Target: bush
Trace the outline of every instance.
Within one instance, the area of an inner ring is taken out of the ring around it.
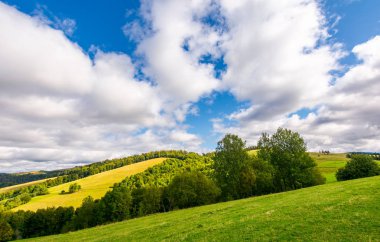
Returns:
[[[12,239],[14,234],[14,232],[11,226],[4,220],[0,218],[0,241],[8,241]],[[2,216],[1,213],[0,216]]]
[[[350,156],[352,157],[350,161],[348,161],[345,167],[339,169],[336,174],[336,177],[338,181],[348,180],[366,177],[369,177],[373,176],[380,175],[380,169],[378,165],[374,162],[372,157],[368,155],[365,155],[362,154],[358,155],[354,155]]]
[[[69,188],[69,193],[73,193],[78,191],[82,188],[81,187],[79,184],[75,183],[74,183],[70,185]]]
[[[202,205],[209,204],[215,202],[220,194],[220,189],[216,186],[214,182],[208,178],[203,174],[199,172],[188,172],[175,176],[169,185],[166,191],[167,198],[169,202],[171,208],[184,208]]]

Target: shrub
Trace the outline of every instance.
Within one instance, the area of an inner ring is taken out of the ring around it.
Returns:
[[[340,181],[360,178],[373,176],[380,175],[380,169],[378,165],[374,162],[372,157],[368,155],[358,154],[360,155],[354,155],[350,156],[352,157],[350,161],[349,160],[345,166],[346,167],[341,168],[337,171],[336,176],[337,180]]]
[[[12,239],[14,234],[14,232],[11,226],[5,220],[1,219],[0,220],[0,241],[8,241]],[[2,216],[1,213],[0,216]]]
[[[75,183],[74,183],[70,185],[69,188],[69,193],[73,193],[78,191],[82,188],[81,187],[79,184]]]
[[[180,174],[174,177],[172,181],[169,185],[166,191],[167,197],[171,208],[184,208],[202,205],[209,204],[215,202],[220,194],[220,189],[216,186],[214,182],[208,178],[203,174],[199,172],[188,172]]]

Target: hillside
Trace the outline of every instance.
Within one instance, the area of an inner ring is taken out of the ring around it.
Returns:
[[[71,182],[49,188],[49,194],[35,197],[28,203],[15,208],[14,211],[21,210],[30,210],[34,211],[40,208],[43,208],[55,206],[72,206],[77,207],[81,205],[83,199],[88,196],[92,196],[94,199],[101,198],[110,188],[114,183],[121,182],[126,177],[143,171],[148,168],[160,163],[164,161],[167,158],[156,158],[118,168],[87,177]],[[75,193],[62,195],[59,193],[63,190],[68,191],[69,186],[74,183],[81,185],[82,189]]]
[[[331,241],[380,241],[380,176],[376,177],[367,178],[329,184],[282,193],[193,208],[139,218],[61,235],[36,238],[32,241],[179,241],[183,240],[190,241],[204,240],[209,241],[275,240]]]
[[[9,191],[16,190],[20,188],[29,186],[34,185],[41,183],[50,179],[54,179],[54,177],[50,178],[49,178],[38,180],[25,183],[23,183],[11,186],[0,188],[0,193],[8,192]]]

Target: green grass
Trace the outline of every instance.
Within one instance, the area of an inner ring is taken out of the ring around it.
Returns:
[[[91,196],[95,199],[103,197],[106,192],[111,189],[110,187],[114,185],[114,183],[120,182],[126,177],[143,171],[148,168],[160,163],[164,161],[167,158],[156,158],[122,167],[97,174],[74,181],[49,188],[49,194],[35,197],[29,202],[13,209],[13,211],[22,210],[28,210],[35,211],[40,208],[55,207],[62,206],[69,207],[67,206],[79,207],[86,196]],[[61,190],[69,191],[69,186],[75,182],[82,186],[80,191],[70,194],[60,194]]]
[[[339,182],[288,192],[199,207],[154,215],[65,234],[31,239],[35,241],[162,241],[298,241],[380,241],[380,176],[367,178],[343,182]]]
[[[337,181],[335,176],[336,172],[339,168],[344,167],[347,162],[350,159],[346,158],[346,153],[338,153],[328,154],[328,155],[311,152],[310,154],[312,158],[316,160],[318,168],[321,172],[326,178],[326,183],[336,182]]]

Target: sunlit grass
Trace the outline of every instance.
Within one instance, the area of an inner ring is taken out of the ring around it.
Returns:
[[[14,211],[21,210],[30,210],[34,211],[40,208],[43,208],[55,206],[72,206],[77,207],[81,205],[83,199],[88,196],[91,196],[95,199],[100,198],[116,183],[121,181],[126,177],[143,171],[148,168],[160,163],[164,161],[167,158],[156,158],[122,167],[101,173],[57,186],[49,188],[49,194],[35,197],[28,203],[15,208]],[[59,194],[63,190],[68,191],[69,187],[72,183],[77,183],[82,186],[80,191],[70,194]]]

